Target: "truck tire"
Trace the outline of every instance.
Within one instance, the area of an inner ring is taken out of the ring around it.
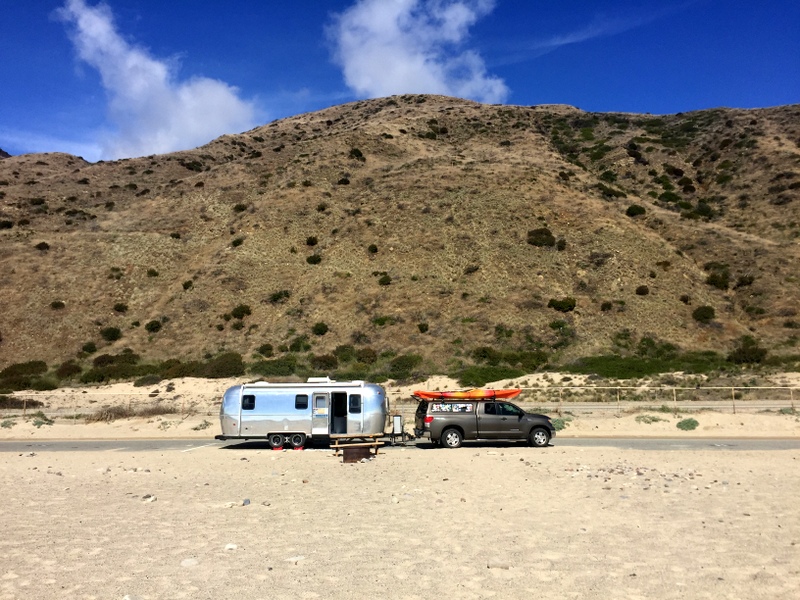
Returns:
[[[547,447],[549,443],[550,439],[550,434],[546,429],[542,428],[535,428],[530,432],[529,440],[531,445],[537,447]]]
[[[463,437],[459,430],[452,428],[447,428],[442,434],[440,440],[442,446],[446,448],[459,448],[462,444]]]
[[[269,445],[273,448],[282,448],[284,444],[284,435],[277,433],[271,433],[267,438]]]

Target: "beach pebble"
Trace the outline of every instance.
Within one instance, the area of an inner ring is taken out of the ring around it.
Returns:
[[[225,551],[233,551],[238,549],[238,547],[236,544],[230,543],[225,546]]]
[[[145,494],[142,498],[143,503],[144,502],[151,503],[157,501],[157,497],[154,495],[149,494]]]
[[[250,499],[246,498],[244,499],[243,499],[241,504],[242,506],[246,506],[250,505],[251,502]]]

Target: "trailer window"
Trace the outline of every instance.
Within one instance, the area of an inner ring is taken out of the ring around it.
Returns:
[[[349,397],[349,412],[355,414],[361,413],[362,409],[361,394],[351,394]]]
[[[255,395],[244,395],[242,398],[242,410],[254,410],[255,406]]]
[[[308,395],[302,394],[298,394],[295,398],[295,409],[300,410],[304,410],[308,409],[308,403],[309,399]]]

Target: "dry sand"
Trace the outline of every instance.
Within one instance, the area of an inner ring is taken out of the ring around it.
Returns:
[[[389,449],[367,463],[345,464],[329,451],[277,451],[207,446],[188,451],[27,452],[3,454],[0,476],[4,499],[0,507],[0,599],[140,599],[405,598],[525,598],[545,595],[558,598],[800,598],[800,524],[796,500],[800,490],[799,451],[639,451],[602,448],[558,447],[546,448]]]
[[[329,450],[276,451],[187,440],[181,449],[152,451],[125,450],[124,437],[211,438],[217,433],[215,391],[197,386],[226,386],[229,382],[176,382],[172,401],[192,406],[192,416],[175,415],[90,425],[63,422],[35,427],[29,418],[0,429],[0,439],[115,438],[122,440],[117,451],[50,451],[37,448],[0,454],[0,523],[0,600],[98,599],[387,598],[525,598],[545,595],[558,598],[800,598],[800,450],[762,451],[708,450],[647,451],[559,446],[559,437],[546,450],[520,446],[447,449],[391,448],[365,463],[345,464]],[[694,433],[677,430],[673,416],[652,424],[637,423],[634,416],[576,417],[560,435],[798,436],[798,418],[792,415],[695,413],[701,425]],[[62,401],[70,411],[80,402],[64,391]],[[94,406],[104,403],[79,392],[83,404]],[[116,387],[105,390],[121,397],[132,390]]]

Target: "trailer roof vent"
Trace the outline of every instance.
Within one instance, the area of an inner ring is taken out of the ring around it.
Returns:
[[[334,383],[334,380],[330,379],[329,375],[324,377],[309,377],[307,381],[307,383]]]

